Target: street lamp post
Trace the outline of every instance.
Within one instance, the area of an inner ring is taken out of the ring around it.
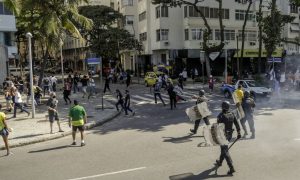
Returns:
[[[32,35],[29,31],[26,35],[26,36],[28,40],[29,55],[30,71],[30,86],[32,106],[32,118],[35,118],[35,105],[34,96],[33,81],[33,68],[32,57],[31,40],[33,36]]]
[[[62,79],[62,83],[64,87],[64,71],[63,56],[62,50],[63,46],[63,42],[61,39],[60,44],[60,51],[61,65]]]
[[[224,73],[225,77],[225,82],[227,85],[228,81],[227,83],[228,79],[228,70],[227,72],[228,68],[228,53],[226,48],[225,50],[225,69]]]
[[[239,35],[236,36],[237,40],[237,64],[238,78],[240,77],[240,68],[239,55]]]

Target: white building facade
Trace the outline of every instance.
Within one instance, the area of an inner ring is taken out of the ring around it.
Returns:
[[[15,17],[12,12],[5,7],[3,0],[0,0],[0,45],[4,47],[2,47],[2,52],[4,48],[8,51],[7,52],[6,54],[8,58],[7,61],[8,63],[8,59],[12,59],[11,60],[15,59],[15,58],[17,54],[17,49],[15,39],[15,35],[14,35],[17,30],[16,27],[16,22]],[[1,73],[2,71],[6,72],[7,68],[6,64],[5,66],[3,66],[1,64],[0,69]],[[3,57],[1,60],[3,61]]]
[[[140,65],[142,70],[147,71],[149,66],[161,64],[175,65],[179,72],[184,67],[190,69],[195,67],[201,69],[200,56],[200,52],[203,46],[203,30],[205,30],[204,22],[200,16],[193,7],[184,5],[176,8],[164,7],[161,5],[153,5],[150,0],[117,0],[119,12],[125,14],[126,20],[123,27],[135,34],[135,35],[143,44],[144,50],[138,58],[135,58],[137,53],[136,51],[123,52],[122,57],[122,63],[125,70],[133,67],[137,68],[137,61]],[[244,22],[247,4],[240,4],[233,0],[227,0],[223,2],[223,23],[225,27],[225,39],[226,45],[224,49],[228,49],[229,63],[232,72],[235,68],[236,64],[234,54],[236,50],[241,48],[242,27]],[[245,46],[244,59],[245,67],[251,67],[250,71],[256,71],[258,65],[256,60],[258,55],[258,25],[256,21],[256,14],[259,9],[259,1],[255,1],[250,9],[250,13],[245,32]],[[220,31],[218,15],[218,3],[215,1],[206,1],[198,4],[204,13],[213,32],[209,42],[211,45],[220,43]],[[299,35],[299,13],[285,0],[280,0],[277,7],[285,14],[295,14],[298,18],[292,23],[287,25],[282,36],[290,40],[292,40]],[[224,52],[215,61],[211,62],[213,73],[220,74],[224,71]],[[299,48],[292,44],[283,44],[274,52],[274,57],[281,57],[283,51],[279,49],[284,48],[288,49],[292,52],[299,53]],[[265,6],[263,9],[265,15],[270,11]],[[264,1],[265,5],[269,2]],[[266,53],[262,56],[265,57]]]

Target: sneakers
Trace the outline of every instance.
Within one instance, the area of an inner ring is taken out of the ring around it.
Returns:
[[[247,138],[245,137],[249,134],[246,132],[245,132],[242,138]]]
[[[85,146],[86,144],[83,142],[81,142],[81,146]]]
[[[190,129],[190,132],[194,134],[196,134],[196,132],[192,129]]]
[[[255,139],[255,134],[252,133],[251,137],[249,138],[254,139]]]
[[[219,167],[222,166],[222,163],[218,160],[217,159],[214,165]]]
[[[234,168],[230,168],[230,169],[227,173],[227,175],[232,175],[235,171],[235,169]]]
[[[74,142],[71,144],[72,146],[76,145],[76,142]]]
[[[133,117],[135,114],[135,110],[132,114]]]

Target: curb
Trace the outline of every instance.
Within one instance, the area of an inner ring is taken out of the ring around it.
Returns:
[[[68,131],[61,134],[54,135],[50,137],[41,138],[27,142],[17,143],[13,144],[9,144],[10,149],[11,148],[14,148],[38,143],[52,140],[68,136],[72,134],[72,131]],[[114,113],[108,117],[100,121],[95,122],[86,124],[85,128],[88,130],[93,128],[97,126],[100,126],[112,120],[117,117],[122,113],[120,112],[116,112]],[[5,150],[5,146],[3,145],[1,145],[0,148],[0,150]]]

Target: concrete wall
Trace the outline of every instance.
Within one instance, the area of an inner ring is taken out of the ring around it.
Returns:
[[[0,82],[2,86],[2,83],[7,76],[7,67],[6,63],[8,60],[8,52],[6,47],[1,45],[0,46]]]

